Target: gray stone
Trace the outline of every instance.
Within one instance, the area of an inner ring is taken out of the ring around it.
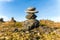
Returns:
[[[39,13],[38,12],[38,10],[37,12],[35,7],[29,7],[25,12],[29,14]]]
[[[34,14],[30,14],[25,17],[28,19],[35,19],[37,16]]]
[[[29,30],[34,29],[32,28],[37,28],[39,25],[39,21],[35,19],[29,19],[31,20],[27,20],[23,23],[24,29]]]
[[[37,10],[36,9],[35,7],[30,7],[26,10],[33,11]]]

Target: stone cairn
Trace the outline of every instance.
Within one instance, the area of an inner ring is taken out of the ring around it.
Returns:
[[[4,22],[2,17],[1,19],[0,17],[0,22]]]
[[[13,16],[10,21],[11,22],[16,22],[16,19],[15,21]]]
[[[24,21],[23,25],[25,30],[31,30],[35,28],[39,27],[39,21],[35,18],[38,17],[34,14],[39,12],[35,10],[37,9],[33,7],[29,7],[31,8],[28,8],[25,12],[29,14],[25,17],[29,20]]]

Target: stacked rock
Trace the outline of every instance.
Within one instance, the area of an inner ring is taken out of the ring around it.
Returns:
[[[39,12],[34,10],[36,10],[36,8],[31,7],[29,8],[28,8],[26,12],[29,14],[25,17],[28,19],[35,19],[37,16],[34,14]]]
[[[1,19],[0,17],[0,22],[4,22],[2,17]]]
[[[27,9],[26,13],[27,13],[29,14],[25,17],[29,20],[24,21],[24,27],[26,30],[30,30],[35,28],[39,26],[39,21],[37,20],[36,19],[37,16],[34,14],[39,12],[35,10],[37,9],[33,7],[31,7]]]
[[[10,21],[11,22],[16,22],[16,19],[15,21],[13,16]]]

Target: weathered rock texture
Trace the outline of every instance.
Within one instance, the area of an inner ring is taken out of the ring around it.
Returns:
[[[24,21],[23,25],[24,27],[24,29],[29,30],[33,29],[39,26],[39,21],[37,20],[36,19],[37,16],[34,14],[39,12],[35,10],[37,9],[33,7],[31,7],[27,9],[26,13],[27,13],[29,14],[25,17],[29,20]]]

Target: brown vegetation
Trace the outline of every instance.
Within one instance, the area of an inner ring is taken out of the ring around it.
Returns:
[[[23,22],[10,22],[12,21],[4,22],[0,22],[0,40],[60,40],[60,33],[59,35],[60,29],[60,23],[57,23],[50,20],[40,20],[40,26],[37,28],[32,29],[34,30],[26,31],[22,30],[21,31],[22,27],[24,28],[22,25]]]

